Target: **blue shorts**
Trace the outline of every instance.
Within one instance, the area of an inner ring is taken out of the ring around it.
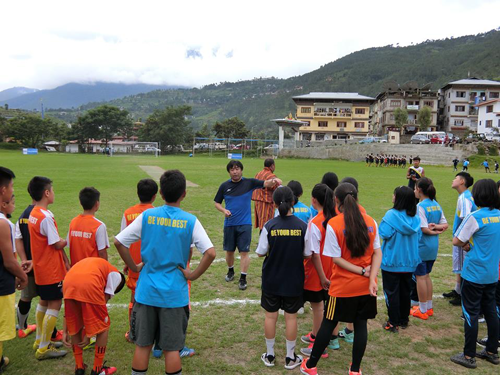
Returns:
[[[223,250],[233,252],[238,248],[239,252],[249,252],[252,235],[252,228],[251,223],[250,225],[228,226],[224,226]]]
[[[416,269],[414,273],[417,276],[424,276],[431,273],[435,260],[430,260],[428,261],[424,261],[419,264]]]

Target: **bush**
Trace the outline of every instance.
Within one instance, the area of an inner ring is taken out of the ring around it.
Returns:
[[[14,143],[0,142],[0,149],[13,150],[17,150],[22,148],[22,145],[18,144],[19,143]]]
[[[483,143],[481,142],[479,142],[477,146],[477,150],[478,150],[477,154],[480,155],[486,155],[486,149]]]
[[[498,146],[496,143],[494,143],[490,145],[488,151],[490,156],[497,156],[499,155]]]

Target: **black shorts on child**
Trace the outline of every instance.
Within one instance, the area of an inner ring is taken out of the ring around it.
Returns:
[[[346,297],[334,297],[330,296],[325,308],[324,315],[326,319],[333,321],[340,321],[348,323],[354,323],[354,321],[359,319],[362,320],[374,319],[377,314],[377,298],[369,295],[362,295],[364,296]]]
[[[40,296],[40,299],[45,301],[62,300],[63,298],[63,280],[62,282],[46,285],[39,285],[35,284],[36,293]]]
[[[292,314],[297,313],[300,308],[303,307],[303,299],[302,295],[294,297],[279,296],[262,291],[261,302],[261,306],[268,312],[276,312],[280,309],[284,310],[287,313]]]
[[[323,289],[319,291],[313,291],[304,289],[303,296],[303,301],[306,302],[308,301],[312,303],[326,302],[329,298],[328,291]]]

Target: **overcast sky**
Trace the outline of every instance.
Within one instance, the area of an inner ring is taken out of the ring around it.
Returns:
[[[402,46],[427,40],[481,33],[500,27],[500,0],[489,0],[337,1],[256,0],[250,1],[213,1],[202,0],[164,1],[142,0],[30,1],[19,0],[1,3],[0,42],[0,90],[15,86],[48,89],[70,82],[88,82],[97,81],[197,86],[212,83],[250,79],[261,76],[285,78],[306,73],[336,59],[361,49],[398,43]]]

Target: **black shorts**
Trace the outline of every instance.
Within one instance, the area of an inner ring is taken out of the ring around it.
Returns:
[[[224,226],[223,249],[225,251],[234,252],[237,247],[240,253],[243,252],[249,252],[252,236],[252,225],[239,225],[237,226]]]
[[[261,306],[268,312],[276,312],[280,309],[284,310],[287,313],[292,314],[297,313],[300,308],[303,307],[303,299],[302,295],[294,297],[289,297],[279,296],[262,291],[261,302]]]
[[[53,284],[45,285],[37,285],[36,283],[36,291],[38,295],[39,295],[41,300],[48,301],[59,300],[63,299],[63,281],[61,281],[61,282]]]
[[[348,323],[354,323],[355,320],[363,320],[374,319],[377,314],[377,298],[369,295],[362,295],[364,296],[348,297],[334,297],[330,296],[325,308],[324,315],[326,319],[333,321],[340,321]]]
[[[304,302],[308,301],[312,303],[316,303],[323,302],[327,301],[329,297],[328,292],[328,291],[323,289],[319,291],[313,291],[304,289],[303,296],[303,300]]]

